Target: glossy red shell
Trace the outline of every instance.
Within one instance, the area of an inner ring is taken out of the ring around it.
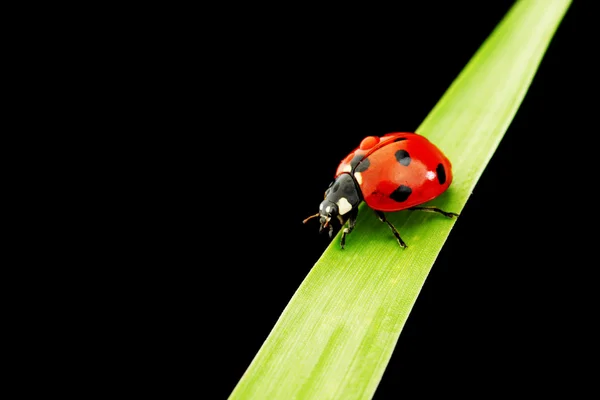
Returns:
[[[415,133],[397,132],[378,137],[372,136],[365,138],[357,148],[353,151],[339,164],[335,176],[345,173],[352,173],[360,188],[364,200],[369,207],[381,211],[397,211],[409,208],[431,200],[446,191],[453,179],[451,163],[441,150],[424,137]]]

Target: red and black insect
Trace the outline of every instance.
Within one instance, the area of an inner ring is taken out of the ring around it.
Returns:
[[[458,214],[444,211],[436,207],[419,205],[431,200],[446,191],[452,182],[452,166],[447,157],[432,143],[426,138],[415,133],[398,132],[387,134],[381,137],[371,136],[364,138],[358,147],[342,160],[338,167],[333,181],[325,193],[325,199],[320,205],[318,213],[304,220],[305,222],[312,218],[320,217],[320,231],[328,227],[330,238],[333,233],[333,221],[338,221],[341,227],[348,223],[342,232],[341,247],[344,248],[346,236],[354,229],[358,212],[358,206],[364,201],[377,215],[381,221],[387,223],[401,247],[407,247],[396,229],[386,218],[384,213],[403,210],[419,210],[439,213],[447,217],[457,217]]]

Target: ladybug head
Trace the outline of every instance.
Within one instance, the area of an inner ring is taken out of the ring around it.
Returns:
[[[339,210],[336,204],[326,199],[321,203],[319,208],[320,210],[318,215],[319,217],[320,227],[319,232],[323,232],[323,229],[329,228],[329,236],[332,237],[333,233],[333,221],[339,220],[340,224],[345,223],[345,220],[342,220]]]
[[[318,213],[304,220],[305,222],[314,217],[319,217],[320,225],[320,233],[324,229],[328,228],[330,238],[333,234],[333,223],[338,221],[341,227],[348,219],[352,211],[356,209],[361,201],[360,195],[355,182],[349,174],[344,173],[333,181],[325,193],[325,198],[320,204]]]

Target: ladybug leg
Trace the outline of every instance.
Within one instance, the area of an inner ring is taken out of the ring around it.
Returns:
[[[450,218],[459,216],[459,214],[451,212],[447,212],[440,209],[436,207],[430,206],[427,206],[423,207],[412,207],[407,210],[415,210],[440,213],[445,216]]]
[[[399,244],[402,248],[406,248],[408,247],[405,243],[401,238],[398,232],[394,226],[387,220],[383,212],[376,210],[375,211],[376,215],[377,215],[381,222],[384,222],[388,224]]]
[[[349,216],[348,223],[348,227],[344,228],[342,232],[341,243],[341,248],[344,249],[346,236],[347,234],[351,233],[355,226],[358,212],[358,209],[354,209]]]

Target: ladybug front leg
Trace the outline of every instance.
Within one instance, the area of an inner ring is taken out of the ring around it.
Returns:
[[[376,210],[374,210],[381,222],[386,222],[392,231],[398,242],[402,248],[407,248],[407,246],[401,238],[398,232],[394,226],[388,221],[387,220],[383,212]]]
[[[351,233],[355,226],[358,213],[358,209],[357,208],[350,211],[348,218],[348,225],[347,227],[343,229],[342,233],[341,242],[341,248],[344,249],[346,236],[347,234]]]
[[[451,212],[447,212],[440,209],[436,207],[430,206],[418,206],[416,207],[412,207],[408,209],[411,210],[415,210],[431,212],[436,212],[450,218],[459,216],[459,214]]]

